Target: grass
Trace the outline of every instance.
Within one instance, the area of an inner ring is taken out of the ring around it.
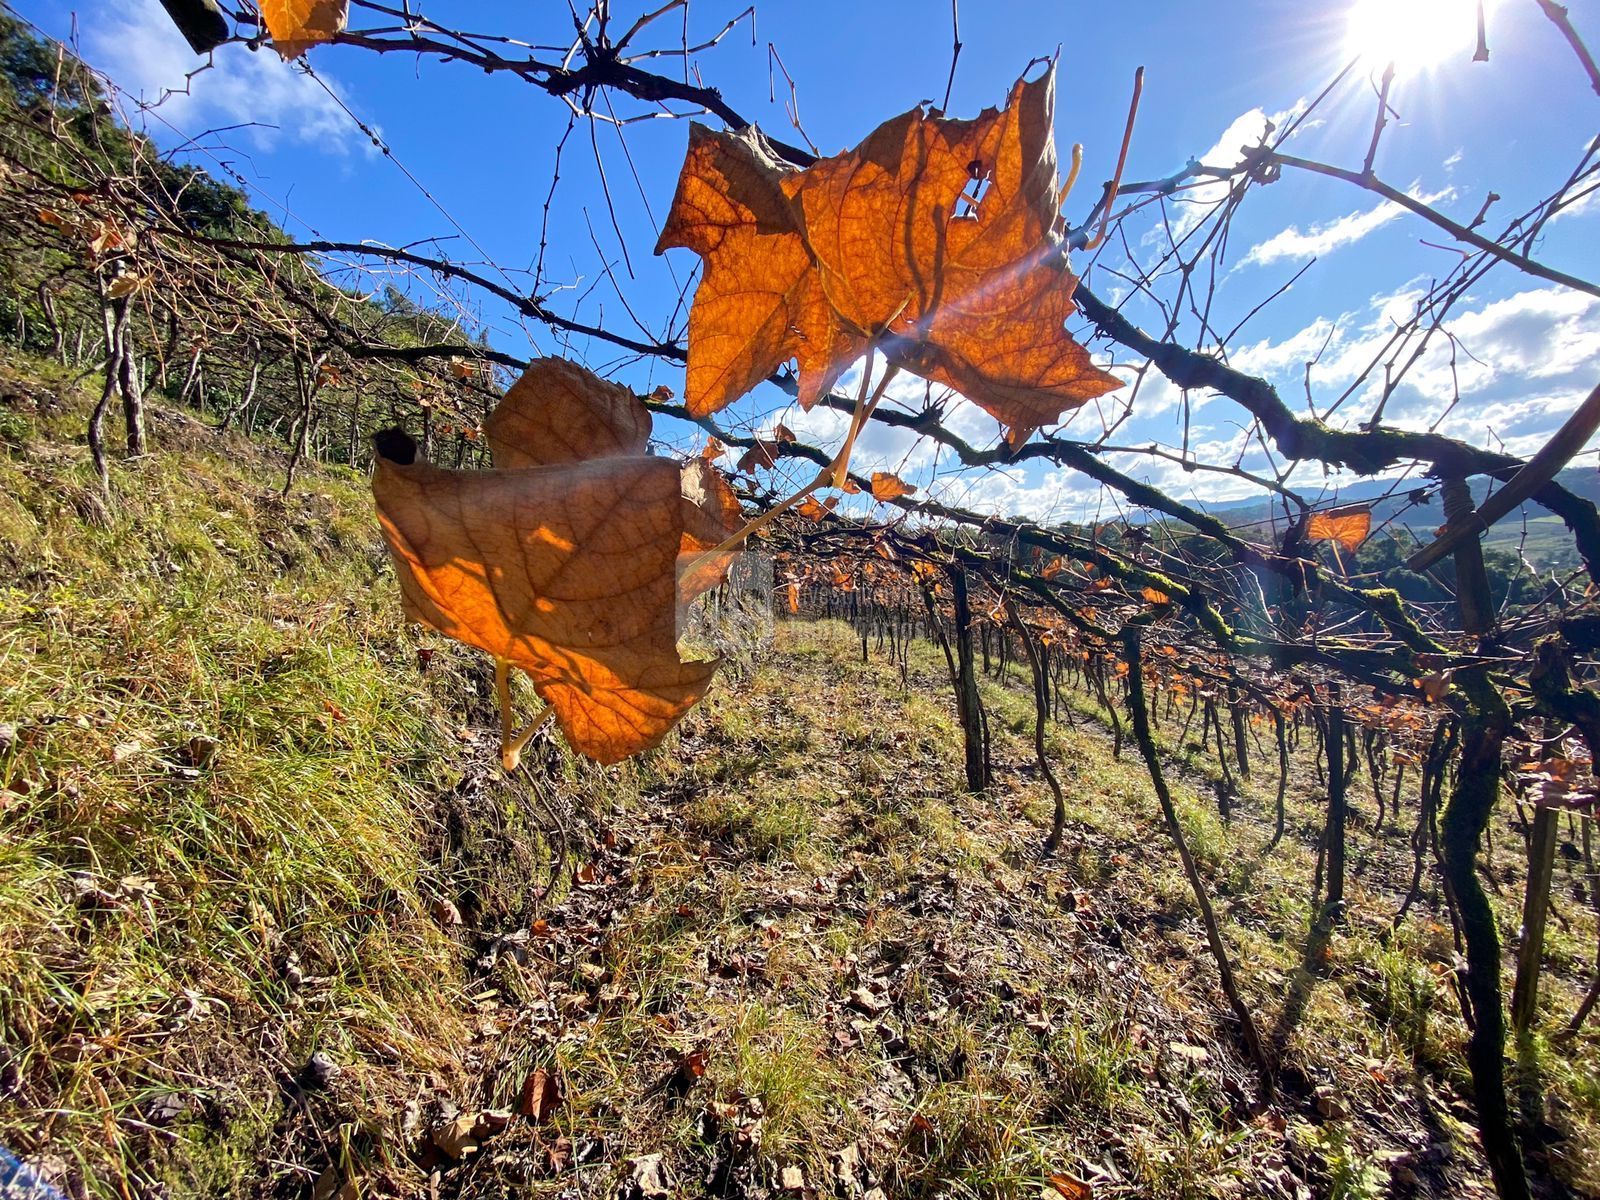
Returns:
[[[163,1185],[180,1194],[235,1194],[263,1184],[261,1146],[283,1118],[283,1086],[318,1049],[346,1067],[332,1091],[341,1113],[313,1136],[363,1142],[367,1126],[387,1120],[401,1074],[452,1070],[465,1034],[460,1007],[461,949],[428,911],[455,883],[426,850],[441,841],[437,801],[464,766],[458,721],[441,698],[461,699],[475,670],[446,651],[424,680],[374,543],[361,482],[345,473],[316,472],[285,502],[274,494],[272,461],[238,440],[220,441],[176,415],[159,423],[154,456],[118,468],[113,503],[103,505],[85,455],[72,439],[82,404],[45,365],[13,387],[9,446],[0,463],[0,629],[0,719],[12,728],[0,764],[0,974],[0,1040],[19,1085],[0,1119],[3,1141],[22,1152],[47,1152],[58,1175],[94,1190]]]
[[[995,735],[996,787],[966,795],[942,655],[914,643],[907,684],[842,622],[785,623],[766,641],[761,614],[731,606],[695,634],[731,663],[709,697],[656,752],[602,771],[540,739],[516,782],[493,768],[493,714],[483,661],[402,626],[361,479],[313,468],[287,502],[276,499],[277,458],[174,413],[160,414],[153,457],[117,466],[115,503],[102,504],[77,437],[84,398],[46,364],[0,370],[0,570],[0,721],[13,726],[0,761],[0,1139],[85,1195],[290,1195],[321,1179],[377,1196],[418,1194],[437,1165],[443,1195],[610,1195],[638,1156],[661,1154],[682,1195],[773,1193],[795,1169],[817,1194],[880,1186],[888,1198],[1027,1197],[1055,1172],[1093,1181],[1097,1196],[1203,1197],[1306,1187],[1315,1197],[1481,1194],[1484,1172],[1470,1130],[1448,928],[1433,894],[1387,934],[1408,865],[1404,836],[1354,822],[1350,916],[1321,954],[1307,940],[1318,791],[1304,748],[1296,754],[1287,839],[1269,854],[1273,778],[1245,784],[1231,822],[1216,812],[1217,765],[1180,740],[1181,716],[1158,715],[1183,824],[1210,886],[1241,981],[1285,1067],[1285,1090],[1263,1110],[1224,1014],[1192,902],[1137,755],[1114,756],[1098,703],[1071,695],[1072,721],[1046,730],[1068,800],[1067,839],[1054,860],[1036,855],[1052,806],[1034,768],[1026,673],[981,682]],[[1553,928],[1540,1023],[1516,1065],[1524,1106],[1555,1133],[1541,1162],[1578,1195],[1600,1191],[1600,1036],[1551,1043],[1592,962],[1593,915],[1566,902]],[[534,1068],[558,1075],[564,1099],[545,1128],[518,1119],[463,1165],[428,1158],[428,1130],[459,1109],[512,1108]],[[1489,865],[1508,942],[1518,919],[1520,838],[1502,819]],[[301,1093],[293,1082],[316,1050],[342,1068],[328,1089]],[[558,1137],[572,1161],[552,1168]]]

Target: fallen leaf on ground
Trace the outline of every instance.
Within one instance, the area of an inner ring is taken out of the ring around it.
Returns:
[[[637,1200],[664,1200],[671,1195],[671,1177],[660,1154],[651,1154],[628,1160],[624,1165],[625,1178],[624,1195]]]
[[[537,1125],[544,1124],[562,1103],[562,1089],[556,1076],[544,1067],[534,1069],[526,1078],[521,1091],[518,1111]]]
[[[1061,1173],[1054,1173],[1047,1178],[1047,1188],[1042,1190],[1042,1196],[1057,1196],[1064,1197],[1068,1200],[1092,1200],[1093,1190],[1089,1184],[1072,1176]]]

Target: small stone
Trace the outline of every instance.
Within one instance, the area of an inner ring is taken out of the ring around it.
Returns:
[[[803,1169],[797,1165],[790,1165],[782,1168],[780,1174],[780,1185],[784,1190],[797,1192],[804,1190],[805,1184]]]

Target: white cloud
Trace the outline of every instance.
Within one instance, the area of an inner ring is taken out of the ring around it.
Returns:
[[[1246,373],[1271,377],[1281,376],[1290,368],[1303,368],[1304,364],[1315,359],[1334,333],[1336,322],[1320,317],[1310,324],[1285,339],[1274,341],[1267,339],[1230,351],[1228,357],[1229,364]]]
[[[1600,184],[1592,181],[1588,184],[1589,190],[1579,192],[1576,199],[1561,209],[1551,220],[1561,220],[1582,215],[1591,215],[1600,210]]]
[[[1306,361],[1317,360],[1310,377],[1319,412],[1369,372],[1370,376],[1339,410],[1339,419],[1352,425],[1368,416],[1385,381],[1383,361],[1392,357],[1405,371],[1384,411],[1384,421],[1416,429],[1427,428],[1459,397],[1441,429],[1483,444],[1486,428],[1527,437],[1552,431],[1572,408],[1563,397],[1587,391],[1600,367],[1600,300],[1562,287],[1531,288],[1454,310],[1413,362],[1422,332],[1396,341],[1396,328],[1412,316],[1422,291],[1410,284],[1393,293],[1374,296],[1366,312],[1319,319],[1281,339],[1260,341],[1230,352],[1231,365],[1279,384],[1287,399],[1301,393]]]
[[[1287,122],[1303,112],[1307,103],[1302,98],[1288,109],[1269,115],[1260,107],[1253,108],[1234,119],[1213,145],[1196,160],[1203,165],[1221,168],[1231,168],[1240,162],[1246,150],[1259,145],[1269,136],[1269,125],[1274,132],[1281,131]],[[1203,220],[1217,203],[1226,198],[1231,184],[1230,180],[1210,180],[1184,189],[1175,195],[1177,214],[1172,224],[1174,239],[1180,239]]]
[[[1281,260],[1323,256],[1341,247],[1355,243],[1403,215],[1406,210],[1397,203],[1387,201],[1375,207],[1347,214],[1330,221],[1313,225],[1303,232],[1298,226],[1291,226],[1252,247],[1242,259],[1240,265],[1265,265]],[[1414,189],[1408,194],[1425,204],[1434,204],[1453,195],[1453,189],[1423,195]]]
[[[89,63],[109,77],[129,98],[126,115],[137,124],[140,105],[159,104],[155,112],[190,135],[209,128],[253,123],[246,136],[259,148],[269,149],[286,142],[344,154],[365,140],[335,100],[317,82],[267,49],[252,51],[241,45],[227,45],[214,52],[214,65],[194,75],[186,85],[184,76],[205,64],[194,55],[157,0],[133,0],[122,6],[103,0],[85,23],[84,54]],[[324,70],[318,75],[336,92],[340,88]],[[160,121],[150,116],[150,127],[160,130]]]

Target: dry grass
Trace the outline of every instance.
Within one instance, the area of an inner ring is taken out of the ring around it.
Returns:
[[[440,642],[424,673],[377,552],[362,481],[315,471],[285,507],[274,499],[275,459],[169,416],[161,453],[118,469],[118,503],[101,507],[74,434],[82,400],[36,365],[0,383],[0,719],[16,729],[0,759],[0,1138],[86,1195],[293,1195],[354,1180],[371,1195],[443,1195],[609,1196],[637,1157],[659,1153],[682,1195],[759,1196],[779,1189],[788,1168],[820,1196],[1032,1197],[1055,1171],[1094,1181],[1097,1197],[1471,1195],[1487,1189],[1466,1106],[1449,934],[1431,895],[1392,939],[1384,937],[1406,866],[1403,836],[1355,824],[1351,915],[1322,956],[1306,943],[1317,784],[1298,759],[1288,840],[1268,854],[1270,780],[1257,779],[1228,824],[1210,796],[1216,770],[1165,722],[1185,826],[1210,882],[1244,986],[1285,1061],[1283,1095],[1262,1110],[1222,1008],[1190,899],[1138,761],[1115,758],[1089,699],[1048,737],[1071,804],[1063,854],[1037,858],[1050,804],[1032,766],[1031,700],[1015,686],[987,679],[999,782],[985,797],[964,794],[943,660],[914,646],[908,688],[842,624],[785,625],[762,647],[749,620],[718,630],[736,665],[660,751],[603,771],[540,742],[514,785],[490,767],[493,720],[483,663]],[[1538,1031],[1521,1050],[1525,1100],[1547,1124],[1539,1162],[1578,1194],[1600,1190],[1600,1035],[1556,1049],[1548,1041],[1587,978],[1596,931],[1584,905],[1562,902]],[[529,1072],[542,1066],[563,1080],[565,1099],[545,1129],[519,1119],[461,1166],[428,1152],[429,1130],[460,1109],[512,1107]],[[1502,820],[1491,865],[1508,940],[1518,919],[1520,838]],[[329,1088],[303,1093],[293,1082],[314,1050],[342,1066]],[[550,1169],[558,1136],[570,1142],[571,1163]],[[465,924],[444,924],[436,902],[456,904]]]

